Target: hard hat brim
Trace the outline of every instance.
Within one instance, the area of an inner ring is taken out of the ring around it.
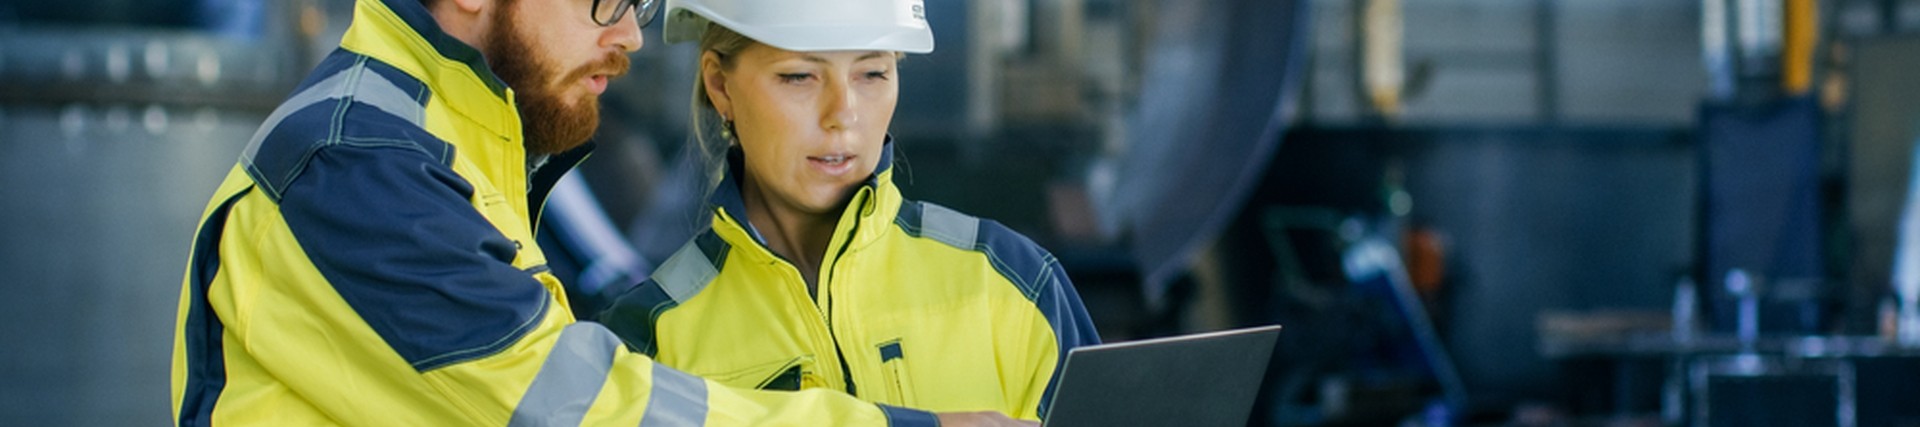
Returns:
[[[930,29],[893,25],[812,24],[762,25],[754,26],[728,22],[724,17],[692,6],[680,6],[670,11],[662,31],[665,42],[699,41],[710,23],[722,26],[761,43],[785,50],[802,52],[868,50],[894,51],[919,54],[930,53],[935,46]]]

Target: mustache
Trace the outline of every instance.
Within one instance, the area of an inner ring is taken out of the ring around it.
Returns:
[[[630,59],[624,55],[609,53],[599,61],[580,67],[569,73],[563,81],[574,81],[591,75],[600,74],[608,76],[610,80],[626,74],[630,68]]]

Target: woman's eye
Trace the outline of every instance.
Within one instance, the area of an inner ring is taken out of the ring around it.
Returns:
[[[782,83],[799,83],[811,78],[813,76],[808,73],[783,73],[777,75]]]
[[[871,71],[866,73],[865,76],[866,78],[876,80],[886,80],[890,78],[890,72],[883,70],[877,71]]]

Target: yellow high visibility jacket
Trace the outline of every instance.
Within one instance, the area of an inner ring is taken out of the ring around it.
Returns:
[[[818,275],[817,291],[810,292],[795,265],[770,251],[746,218],[735,172],[723,180],[712,197],[712,225],[664,262],[648,281],[620,295],[598,318],[631,346],[665,364],[731,386],[770,389],[841,389],[868,401],[940,411],[997,410],[1022,419],[1043,419],[1062,360],[1071,348],[1100,342],[1081,300],[1055,258],[1029,240],[994,221],[975,218],[935,204],[904,200],[892,181],[892,141],[883,148],[880,170],[859,188],[842,214]],[[730,157],[731,171],[740,171],[741,158],[737,148]]]
[[[564,292],[535,243],[533,226],[547,190],[585,151],[563,154],[531,171],[512,92],[488,69],[479,52],[442,32],[418,0],[360,0],[343,41],[265,122],[206,208],[184,279],[173,357],[172,401],[177,425],[526,426],[565,425],[933,425],[929,413],[879,406],[832,392],[779,393],[728,388],[658,364],[623,347],[601,324],[574,321]]]

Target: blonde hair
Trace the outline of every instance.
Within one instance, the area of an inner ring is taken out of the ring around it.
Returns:
[[[690,131],[703,169],[702,194],[710,194],[727,172],[727,152],[735,141],[731,138],[722,136],[722,130],[730,125],[719,114],[707,92],[705,60],[697,62],[696,82],[693,86],[690,115]],[[700,52],[716,52],[723,71],[732,69],[736,55],[756,41],[720,25],[709,23],[699,42]]]

